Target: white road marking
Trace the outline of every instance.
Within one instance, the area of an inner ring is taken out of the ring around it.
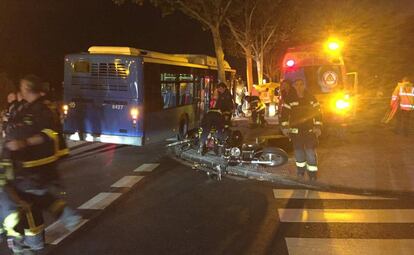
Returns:
[[[102,192],[97,195],[79,207],[77,208],[80,209],[98,210],[102,210],[104,209],[114,201],[119,198],[122,194],[123,193],[108,193]]]
[[[160,165],[159,163],[146,163],[148,164],[143,164],[134,170],[134,172],[150,172],[152,171]]]
[[[339,200],[341,199],[346,200],[371,200],[392,199],[394,198],[389,198],[374,196],[355,195],[338,193],[324,192],[315,191],[311,190],[291,189],[274,189],[273,191],[275,199],[310,199]]]
[[[382,255],[397,254],[406,255],[413,254],[414,248],[414,239],[334,239],[312,238],[285,238],[288,249],[289,255],[354,255],[358,254],[369,255]]]
[[[74,232],[88,222],[88,220],[87,219],[83,219],[74,230],[70,231],[65,228],[63,224],[59,221],[57,221],[54,223],[48,226],[45,230],[45,241],[47,244],[56,245],[60,243],[60,242],[72,233]]]
[[[111,186],[111,187],[118,188],[130,188],[132,187],[142,179],[145,177],[143,176],[125,176],[112,185]]]
[[[295,222],[318,223],[414,223],[414,209],[278,209],[279,216],[281,222]]]

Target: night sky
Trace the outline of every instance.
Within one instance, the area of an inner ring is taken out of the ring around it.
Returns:
[[[203,31],[200,25],[196,22],[179,13],[163,17],[158,10],[149,5],[140,6],[132,4],[127,4],[120,6],[113,4],[111,0],[1,0],[0,5],[0,72],[6,72],[14,79],[28,73],[34,73],[56,86],[63,80],[63,59],[65,54],[85,51],[92,45],[128,46],[170,53],[191,53],[206,54],[214,56],[213,44],[208,31]]]

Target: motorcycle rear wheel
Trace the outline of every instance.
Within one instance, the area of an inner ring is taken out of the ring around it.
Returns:
[[[288,154],[283,150],[279,148],[273,147],[269,147],[271,148],[264,148],[262,153],[260,156],[260,160],[268,161],[272,161],[273,162],[269,165],[268,166],[274,167],[283,165],[287,163],[288,159]]]

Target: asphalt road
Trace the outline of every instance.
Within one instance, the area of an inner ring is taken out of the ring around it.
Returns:
[[[338,254],[390,254],[410,254],[414,248],[414,199],[407,197],[397,198],[362,196],[352,196],[330,192],[320,193],[297,190],[293,187],[284,187],[269,183],[225,177],[221,183],[210,179],[203,173],[192,169],[164,156],[160,146],[141,148],[94,144],[76,146],[70,158],[61,165],[62,178],[66,186],[67,198],[72,207],[77,208],[87,222],[75,232],[64,238],[56,237],[48,240],[57,244],[49,245],[43,254],[89,254],[111,255],[134,254]],[[116,193],[116,198],[102,196]]]

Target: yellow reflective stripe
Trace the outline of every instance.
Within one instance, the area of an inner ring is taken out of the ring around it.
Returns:
[[[36,228],[35,221],[32,213],[30,209],[27,213],[26,211],[26,216],[29,228],[31,229]]]
[[[299,104],[299,102],[292,102],[291,101],[290,106],[298,106]]]
[[[324,124],[320,121],[314,121],[314,125],[321,125]]]
[[[58,133],[53,130],[49,129],[43,129],[41,132],[46,134],[49,138],[51,138],[54,143],[54,148],[55,154],[57,154],[59,149],[59,142]]]
[[[414,109],[414,105],[402,104],[400,104],[401,107],[412,108]]]
[[[27,229],[24,230],[25,236],[35,236],[41,233],[44,229],[44,225],[43,224],[38,226],[37,226],[33,228]]]
[[[54,141],[54,155],[44,158],[36,160],[29,161],[23,162],[22,163],[23,168],[30,168],[44,165],[49,164],[59,159],[59,154],[58,150],[59,146],[58,133],[50,129],[45,129],[41,131],[41,132],[45,134]]]
[[[48,164],[53,162],[59,159],[59,157],[55,155],[49,157],[37,160],[23,162],[22,165],[24,168],[28,168],[35,167]]]
[[[318,167],[317,166],[307,165],[308,172],[309,171],[314,172],[318,171]]]
[[[289,122],[287,121],[285,121],[281,123],[281,126],[288,126],[289,124]]]
[[[19,216],[18,212],[14,212],[10,214],[4,219],[3,224],[5,230],[8,236],[14,237],[18,237],[22,236],[17,232],[13,229],[18,225],[19,221]]]
[[[283,104],[283,108],[284,107],[288,109],[291,109],[291,106],[287,104]]]
[[[318,102],[314,103],[311,105],[314,107],[320,106],[320,103]]]
[[[70,151],[69,150],[68,148],[64,148],[66,149],[59,150],[57,154],[58,157],[60,157],[68,155]]]
[[[305,162],[296,162],[296,166],[299,167],[305,167],[307,163]]]

